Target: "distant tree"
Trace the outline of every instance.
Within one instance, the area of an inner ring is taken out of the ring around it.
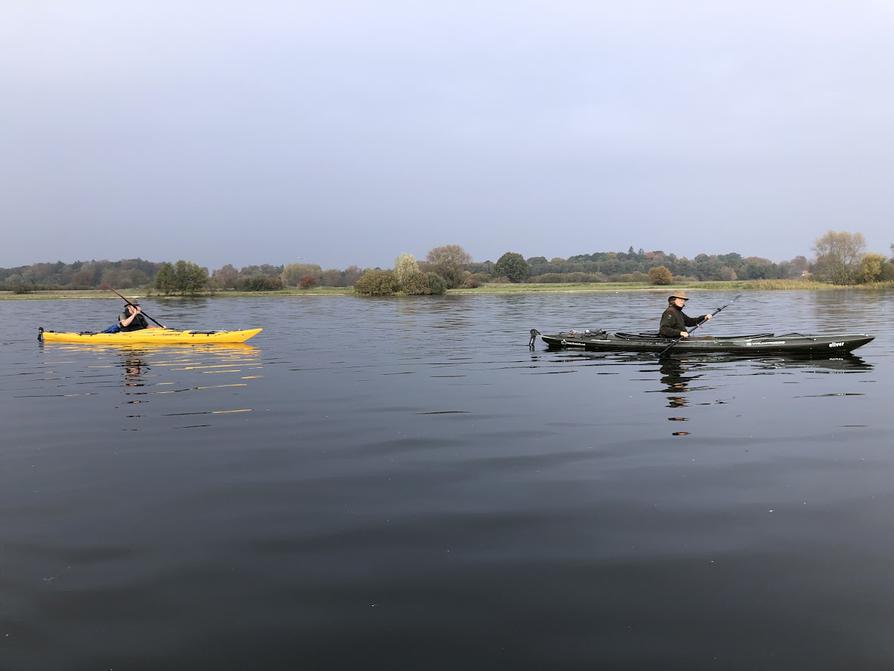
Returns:
[[[239,278],[236,288],[242,291],[277,291],[283,289],[282,278],[278,275],[274,276],[258,274]]]
[[[859,280],[864,283],[869,283],[881,281],[884,277],[887,263],[887,259],[882,254],[869,253],[864,255],[860,262],[859,276]]]
[[[209,281],[208,270],[194,263],[180,259],[173,265],[166,263],[162,264],[156,276],[154,288],[166,294],[196,294],[206,289]]]
[[[394,267],[395,276],[403,291],[407,291],[402,287],[407,283],[411,276],[415,279],[416,274],[420,274],[419,266],[414,255],[407,253],[402,253],[396,259]]]
[[[670,285],[673,280],[673,276],[670,270],[663,265],[659,265],[651,268],[648,273],[650,283],[654,285]]]
[[[308,289],[317,286],[318,282],[316,277],[312,275],[306,275],[300,279],[298,285],[299,289]]]
[[[345,286],[344,279],[344,271],[337,269],[327,269],[322,271],[320,281],[320,285],[323,286],[336,287]]]
[[[849,284],[855,282],[859,273],[859,266],[865,246],[865,240],[862,234],[845,232],[829,231],[816,240],[813,248],[816,255],[816,261],[814,265],[814,275],[819,279],[837,284]]]
[[[371,269],[364,272],[354,285],[355,292],[361,295],[376,296],[387,296],[392,295],[400,289],[394,273],[390,270]]]
[[[312,276],[318,283],[322,275],[322,270],[320,266],[316,264],[293,263],[285,266],[281,273],[282,282],[284,286],[298,286],[304,277]]]
[[[73,276],[71,282],[71,287],[75,289],[89,288],[98,286],[100,277],[99,270],[95,263],[90,263],[82,264],[79,270]]]
[[[29,281],[20,273],[14,273],[7,278],[4,283],[4,289],[19,294],[25,294],[29,293],[35,289],[34,285]]]
[[[408,270],[402,274],[402,279],[398,281],[399,290],[408,295],[427,295],[431,293],[426,273],[422,272],[418,270]],[[398,276],[396,270],[394,275]]]
[[[718,274],[716,279],[724,281],[732,281],[738,278],[736,271],[731,267],[727,265],[721,265],[718,270]]]
[[[189,261],[179,260],[174,267],[177,289],[179,293],[188,294],[196,294],[206,289],[208,284],[209,278],[207,269]]]
[[[758,257],[748,257],[743,260],[744,264],[741,273],[742,279],[772,279],[776,277],[778,268],[774,263],[766,259]]]
[[[346,268],[343,273],[343,278],[344,284],[341,286],[353,286],[361,276],[363,272],[361,268],[355,265],[351,265]]]
[[[428,252],[426,259],[428,266],[427,270],[437,273],[444,279],[449,289],[460,285],[462,281],[462,272],[472,261],[471,257],[460,245],[446,245],[434,248]]]
[[[489,276],[493,275],[494,265],[492,261],[487,260],[482,262],[473,262],[467,266],[468,269],[471,273]]]
[[[809,267],[809,262],[802,254],[793,258],[789,263],[789,277],[800,277],[808,271]]]
[[[498,260],[495,265],[495,270],[496,274],[509,278],[510,282],[517,283],[522,282],[529,276],[529,266],[522,255],[514,252],[505,252]]]
[[[489,275],[481,273],[471,273],[465,277],[462,286],[465,288],[476,288],[481,286],[489,281],[490,277]]]
[[[140,287],[147,283],[148,279],[144,272],[138,269],[118,266],[106,268],[102,273],[101,278],[100,285],[106,285],[118,288],[125,288]]]
[[[452,244],[434,248],[428,252],[426,259],[428,263],[436,265],[444,263],[451,263],[461,267],[470,264],[472,260],[471,256],[459,245]]]
[[[211,282],[216,288],[223,289],[234,289],[237,285],[239,277],[239,272],[232,264],[227,264],[222,267],[212,272],[211,278]]]
[[[446,292],[447,288],[445,280],[439,275],[433,272],[426,273],[426,278],[430,295],[441,295]]]
[[[242,267],[239,272],[240,277],[252,277],[256,276],[275,277],[281,278],[284,267],[268,264],[262,264],[260,265],[253,265]]]
[[[167,295],[176,292],[176,281],[174,268],[172,264],[165,262],[160,267],[156,275],[155,282],[155,288],[159,291]]]

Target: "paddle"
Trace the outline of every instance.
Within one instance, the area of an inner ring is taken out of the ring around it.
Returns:
[[[128,299],[113,288],[109,286],[105,286],[105,288],[111,291],[121,298],[127,304],[133,307],[137,307],[130,301]],[[141,310],[142,314],[160,327],[163,328],[168,328],[156,320],[145,312]]]
[[[742,296],[741,294],[737,295],[727,304],[717,308],[711,314],[712,317],[726,308]],[[685,338],[683,337],[678,338],[658,354],[659,358],[663,356],[672,348]],[[690,332],[690,333],[707,321],[707,318],[694,326]]]

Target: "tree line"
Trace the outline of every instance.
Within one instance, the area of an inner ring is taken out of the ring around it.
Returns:
[[[164,294],[189,294],[228,290],[259,291],[279,290],[288,287],[307,288],[320,285],[336,287],[349,287],[354,285],[364,271],[359,266],[350,266],[345,269],[323,269],[317,264],[249,265],[238,269],[229,263],[211,272],[192,261],[180,260],[175,263],[149,261],[138,258],[116,261],[100,260],[46,263],[0,269],[0,290],[21,293],[40,290],[87,290],[105,287],[154,289]]]
[[[453,244],[433,248],[421,261],[406,253],[399,255],[391,268],[367,268],[324,269],[316,264],[302,263],[249,265],[238,269],[230,263],[211,271],[191,261],[154,262],[141,259],[40,263],[12,268],[0,268],[0,290],[23,293],[38,290],[95,289],[105,286],[152,289],[164,294],[193,294],[214,291],[271,291],[289,288],[311,289],[318,286],[353,287],[357,293],[368,295],[406,294],[411,295],[441,294],[449,288],[476,287],[486,283],[568,283],[626,281],[660,285],[691,281],[811,278],[840,285],[894,281],[894,260],[878,253],[866,253],[864,237],[859,233],[829,231],[813,243],[814,259],[800,256],[781,262],[735,253],[698,255],[691,259],[670,253],[629,249],[625,252],[597,252],[563,258],[527,257],[515,252],[506,252],[496,261],[476,262],[461,246]]]
[[[737,253],[712,255],[700,254],[691,259],[663,252],[629,248],[627,252],[598,252],[548,260],[541,256],[525,258],[517,252],[506,252],[496,261],[473,262],[468,254],[458,245],[449,245],[431,250],[424,261],[418,262],[411,254],[401,254],[396,260],[393,270],[367,270],[354,287],[358,293],[370,295],[441,293],[436,288],[476,287],[486,283],[524,283],[632,282],[668,285],[674,282],[792,279],[809,278],[840,285],[894,281],[894,259],[865,251],[865,238],[859,233],[829,231],[814,242],[815,259],[809,261],[804,255],[780,262],[753,256],[744,257]]]

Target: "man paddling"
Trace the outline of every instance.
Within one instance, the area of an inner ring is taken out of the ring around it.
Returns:
[[[142,313],[141,308],[138,303],[127,303],[123,312],[116,323],[103,331],[103,333],[115,333],[125,331],[134,331],[149,328],[149,325]]]
[[[668,298],[669,307],[661,314],[659,333],[662,337],[671,338],[686,338],[690,336],[687,327],[694,326],[711,319],[713,315],[707,314],[694,318],[687,316],[682,310],[688,298],[685,291],[677,291]]]

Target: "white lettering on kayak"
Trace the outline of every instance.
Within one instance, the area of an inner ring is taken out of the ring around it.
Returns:
[[[832,342],[827,345],[831,348],[841,347],[844,346],[845,342]]]

